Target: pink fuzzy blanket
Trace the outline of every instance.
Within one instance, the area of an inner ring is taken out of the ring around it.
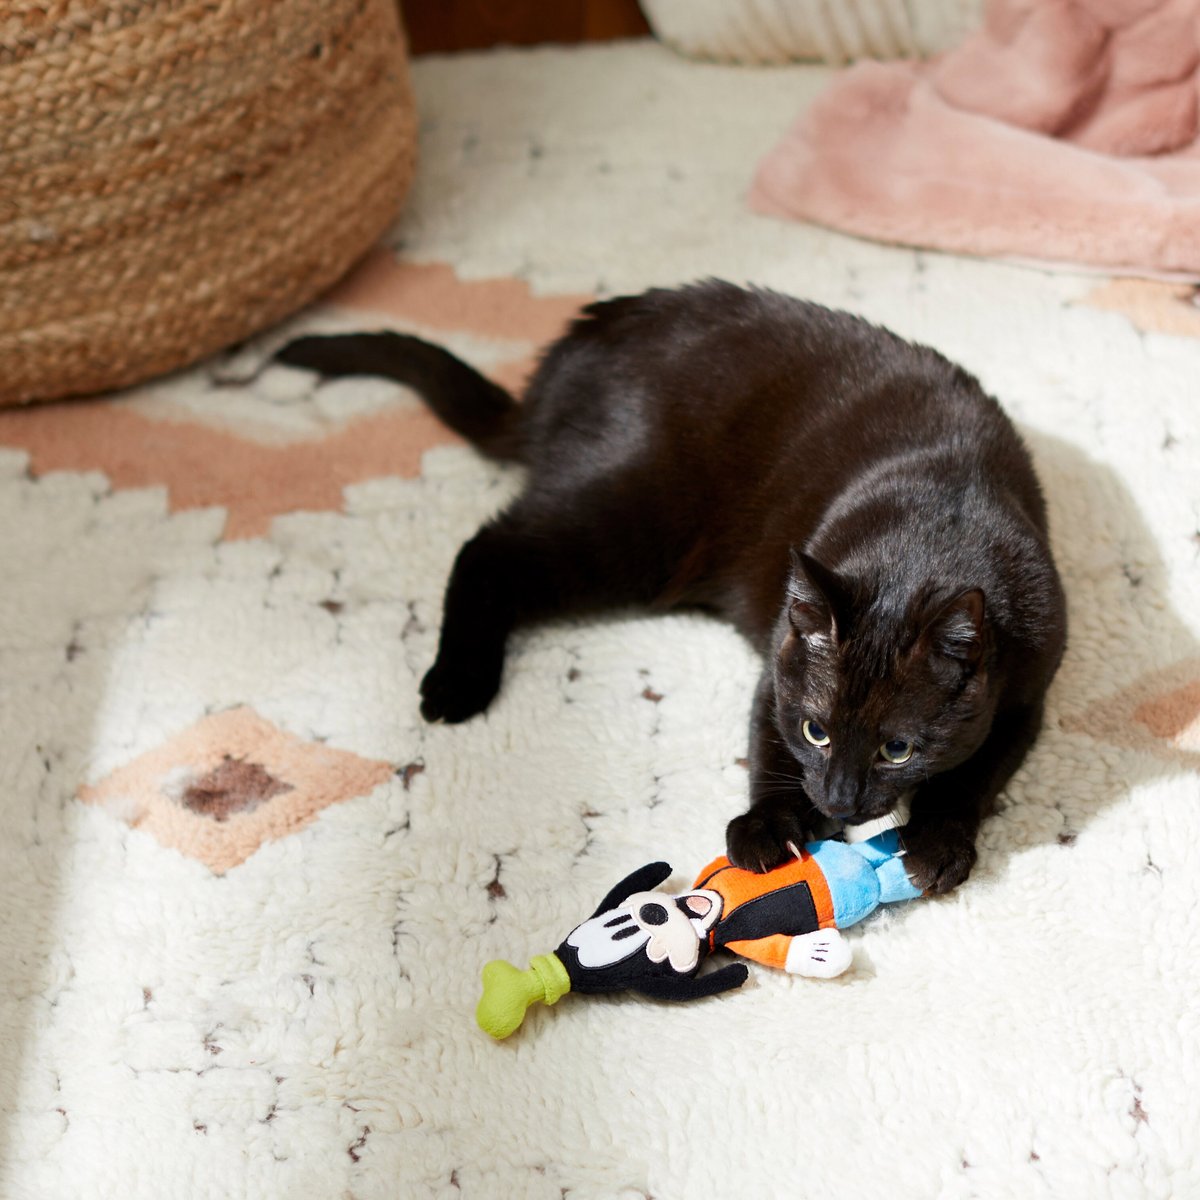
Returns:
[[[760,211],[807,220],[877,239],[970,253],[1083,264],[1127,272],[1200,276],[1200,134],[1197,91],[1200,80],[1200,0],[989,0],[984,28],[956,49],[931,62],[862,63],[842,72],[759,166],[750,201]]]

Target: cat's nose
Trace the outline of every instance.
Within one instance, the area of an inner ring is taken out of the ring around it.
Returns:
[[[830,781],[827,787],[824,809],[829,817],[840,819],[845,819],[855,814],[858,808],[861,790],[859,782],[852,777],[843,775]]]

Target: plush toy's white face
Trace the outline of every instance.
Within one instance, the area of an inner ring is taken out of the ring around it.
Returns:
[[[722,901],[717,892],[697,890],[677,895],[666,895],[660,892],[635,893],[618,906],[594,917],[575,928],[565,941],[577,951],[580,966],[591,969],[614,965],[641,952],[654,964],[668,959],[672,970],[685,974],[697,966],[701,943],[720,916]]]

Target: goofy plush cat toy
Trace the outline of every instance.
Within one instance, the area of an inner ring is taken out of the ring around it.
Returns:
[[[479,1026],[496,1038],[506,1037],[519,1027],[530,1003],[554,1004],[569,991],[597,994],[631,990],[662,1000],[686,1000],[712,995],[740,986],[749,975],[745,964],[733,964],[704,975],[697,975],[707,953],[720,949],[799,975],[828,978],[842,973],[851,963],[851,949],[839,930],[857,923],[882,904],[919,897],[903,867],[898,830],[892,829],[858,842],[831,840],[808,843],[793,860],[763,875],[737,868],[722,856],[705,868],[689,892],[673,895],[652,891],[672,873],[668,863],[652,863],[631,874],[607,895],[593,916],[575,928],[553,954],[535,956],[525,972],[499,959],[483,969],[483,995],[475,1012]]]

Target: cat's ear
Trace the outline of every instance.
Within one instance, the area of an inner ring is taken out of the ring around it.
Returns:
[[[791,565],[787,591],[789,619],[794,630],[805,638],[828,637],[836,641],[839,624],[844,627],[848,610],[848,598],[844,587],[834,574],[811,556],[792,547],[790,551]]]
[[[972,668],[979,664],[983,649],[985,607],[984,594],[979,588],[973,588],[962,592],[939,608],[927,622],[918,643],[921,648],[959,661]]]

